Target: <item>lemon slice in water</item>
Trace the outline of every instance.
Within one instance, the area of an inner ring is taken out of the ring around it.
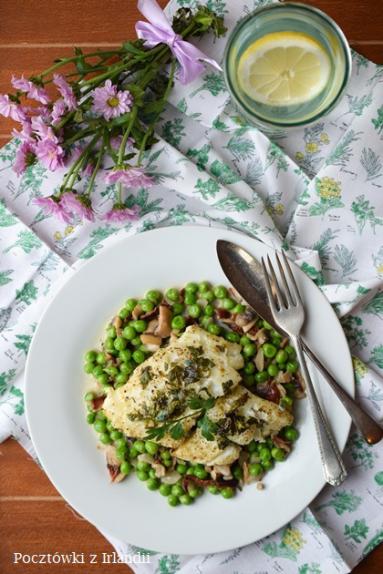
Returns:
[[[302,33],[285,31],[270,33],[255,41],[245,50],[240,59],[238,69],[238,79],[241,89],[253,100],[272,106],[282,106],[300,104],[312,99],[320,93],[329,81],[331,66],[329,58],[323,47],[312,37]]]

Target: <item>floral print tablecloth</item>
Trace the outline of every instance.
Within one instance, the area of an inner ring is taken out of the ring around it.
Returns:
[[[142,232],[160,226],[198,224],[232,227],[274,246],[289,248],[307,274],[317,283],[337,310],[354,356],[357,399],[378,419],[382,421],[383,389],[383,70],[354,52],[352,80],[339,106],[318,124],[288,134],[281,131],[270,138],[249,125],[230,104],[221,73],[210,70],[188,87],[177,84],[158,131],[159,141],[146,155],[147,169],[157,182],[151,189],[142,188],[125,196],[126,206],[139,208],[140,220],[120,227],[99,220],[93,223],[76,221],[69,225],[44,215],[32,200],[52,193],[62,177],[59,173],[52,174],[40,166],[30,167],[21,179],[11,169],[19,142],[15,138],[0,151],[0,441],[12,435],[34,454],[24,416],[23,369],[33,333],[42,312],[61,277],[111,243],[128,234]],[[159,573],[247,574],[276,573],[323,574],[346,573],[383,540],[383,446],[368,447],[353,428],[344,454],[350,477],[338,488],[325,488],[311,506],[277,533],[247,547],[220,554],[190,557],[158,554],[153,551],[134,548],[121,541],[111,540],[121,555],[139,551],[151,554],[151,564],[134,565],[138,572]],[[268,0],[208,0],[204,2],[224,16],[229,30],[241,16]],[[97,211],[102,214],[113,199],[114,187],[103,183],[101,175],[97,181]],[[220,61],[225,39],[215,42],[203,38],[200,48]],[[167,8],[169,15],[180,6],[194,7],[196,0],[173,0]]]

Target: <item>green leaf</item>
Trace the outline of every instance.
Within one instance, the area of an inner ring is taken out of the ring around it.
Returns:
[[[184,430],[181,422],[179,422],[172,426],[170,430],[170,435],[174,440],[178,440],[181,439],[184,435]]]
[[[141,40],[137,40],[135,41],[128,41],[122,44],[122,46],[123,50],[129,53],[139,56],[145,56],[147,53],[147,51],[143,49],[144,42]]]
[[[202,436],[207,440],[212,442],[215,438],[215,434],[217,431],[217,427],[216,423],[215,423],[209,419],[209,418],[206,414],[198,421],[197,426],[200,428]]]

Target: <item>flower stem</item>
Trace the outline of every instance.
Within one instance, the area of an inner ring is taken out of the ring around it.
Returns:
[[[90,152],[93,148],[99,138],[99,130],[95,134],[95,135],[88,145],[85,148],[77,160],[73,163],[65,177],[61,186],[60,185],[59,197],[68,189],[72,189],[74,182],[76,175],[77,177],[78,172],[89,155]]]
[[[84,195],[86,195],[89,197],[93,189],[97,173],[99,170],[104,153],[104,151],[106,143],[106,130],[104,130],[101,147],[98,153],[97,159],[92,175],[91,175],[87,189]]]
[[[137,116],[137,111],[138,111],[136,106],[133,106],[132,111],[131,109],[130,117],[119,148],[118,157],[118,163],[121,167],[124,157],[126,144],[132,128]]]

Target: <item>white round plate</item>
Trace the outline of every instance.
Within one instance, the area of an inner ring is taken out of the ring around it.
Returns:
[[[230,501],[207,493],[190,506],[171,508],[164,497],[150,491],[133,476],[119,484],[110,484],[103,454],[97,449],[95,432],[85,421],[83,353],[97,343],[108,321],[128,297],[142,296],[149,288],[163,289],[173,286],[181,286],[190,281],[208,280],[217,284],[228,284],[216,257],[216,240],[226,239],[240,245],[258,258],[273,251],[263,244],[242,234],[214,228],[189,226],[158,229],[127,238],[106,249],[83,266],[66,281],[48,307],[36,330],[26,366],[26,401],[29,429],[41,463],[53,483],[65,499],[82,515],[105,532],[133,545],[168,553],[190,554],[219,552],[251,543],[282,527],[308,505],[324,486],[324,481],[314,428],[306,400],[301,401],[297,415],[300,437],[291,455],[264,477],[265,489],[261,491],[250,485]],[[299,269],[296,274],[307,311],[305,337],[347,391],[353,395],[354,389],[351,357],[343,331],[330,305],[315,284]],[[350,419],[325,382],[320,381],[319,388],[322,402],[340,448],[345,446],[350,426]]]

